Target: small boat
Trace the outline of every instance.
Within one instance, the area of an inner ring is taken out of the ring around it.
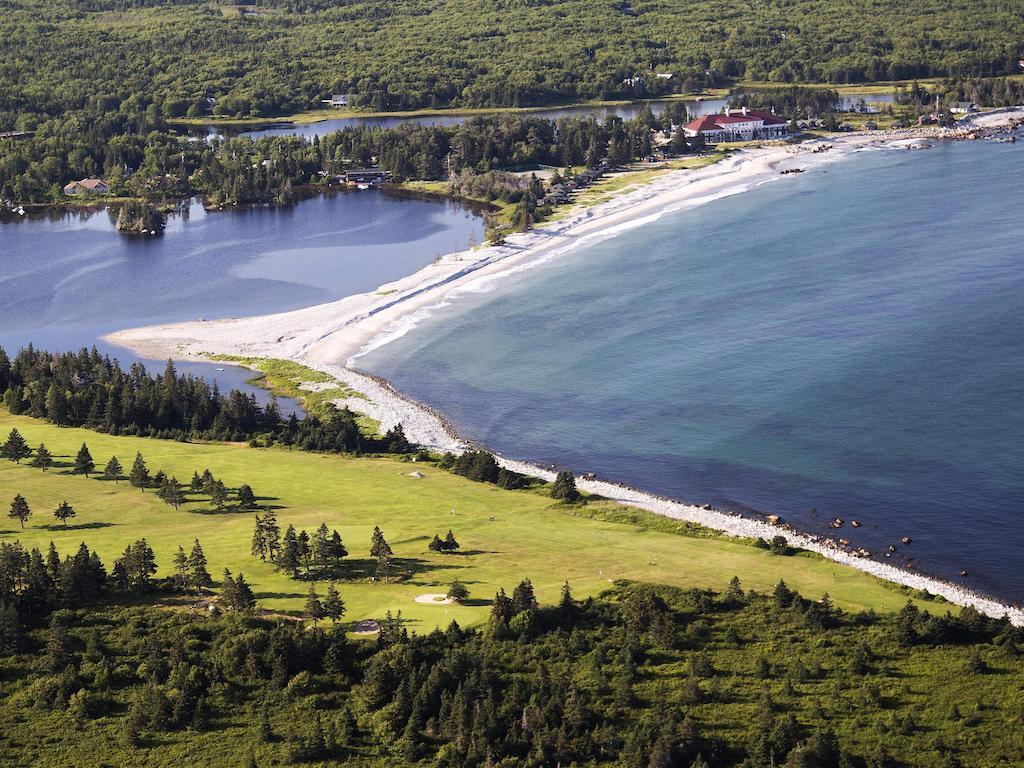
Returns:
[[[217,367],[215,370],[219,372],[222,372],[226,369],[222,367]]]
[[[851,520],[851,525],[853,528],[857,528],[861,527],[861,523],[857,520]]]
[[[903,536],[901,539],[901,543],[905,545],[909,545],[912,541],[911,537],[907,536]]]
[[[362,183],[356,185],[358,190],[368,190],[370,187],[370,185]]]

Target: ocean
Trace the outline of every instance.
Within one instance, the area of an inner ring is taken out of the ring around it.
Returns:
[[[807,532],[838,535],[888,561],[1018,604],[1024,596],[1024,366],[1024,218],[1020,210],[1020,179],[1024,177],[1024,149],[988,141],[940,145],[926,151],[868,150],[807,173],[782,177],[757,189],[679,212],[490,285],[487,292],[464,294],[406,335],[360,358],[358,367],[386,377],[411,396],[440,409],[463,435],[505,455],[598,476],[677,499],[756,515],[774,513]],[[846,522],[837,532],[827,526],[837,516]]]

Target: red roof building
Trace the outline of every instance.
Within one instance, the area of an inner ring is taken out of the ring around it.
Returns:
[[[771,113],[743,108],[738,110],[727,108],[724,113],[700,117],[682,127],[687,136],[703,135],[707,142],[712,143],[783,138],[787,132],[787,122]]]

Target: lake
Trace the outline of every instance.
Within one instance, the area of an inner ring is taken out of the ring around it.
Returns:
[[[835,516],[848,521],[837,534],[882,556],[893,545],[891,560],[1016,603],[1024,596],[1024,365],[1024,217],[1020,212],[1022,146],[979,142],[941,146],[925,151],[865,151],[819,170],[783,179],[658,221],[509,278],[489,293],[463,295],[411,333],[360,359],[359,365],[445,413],[462,434],[506,455],[596,475],[675,498],[745,512],[776,513],[799,528],[826,535]]]
[[[0,344],[11,354],[30,342],[43,349],[62,351],[95,344],[127,364],[135,358],[97,340],[110,331],[147,324],[287,311],[367,291],[424,267],[437,256],[482,240],[482,220],[476,213],[451,201],[394,196],[378,189],[316,195],[287,208],[264,206],[209,213],[195,200],[179,214],[171,216],[164,235],[146,238],[126,236],[115,231],[115,216],[105,209],[55,211],[0,219]],[[221,387],[240,387],[252,373],[231,367],[189,364],[186,370],[216,380]],[[281,403],[284,411],[297,408],[296,403]]]

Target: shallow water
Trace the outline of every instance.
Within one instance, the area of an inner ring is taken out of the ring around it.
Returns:
[[[474,212],[447,201],[403,198],[374,190],[314,196],[288,208],[255,207],[209,214],[196,202],[184,214],[171,217],[165,234],[145,239],[117,234],[109,210],[69,211],[4,219],[0,224],[0,343],[10,354],[29,343],[57,352],[91,345],[107,332],[146,324],[286,311],[369,290],[422,268],[437,256],[482,239],[482,221]],[[221,387],[242,385],[251,372],[190,363],[189,371],[218,381]],[[101,343],[100,347],[127,363],[135,356]],[[284,411],[297,408],[295,403],[281,403]]]
[[[749,192],[676,214],[506,280],[494,292],[463,296],[410,334],[360,359],[360,366],[388,378],[411,395],[441,409],[463,434],[507,455],[587,472],[680,499],[740,510],[778,513],[804,530],[829,534],[828,521],[838,516],[848,521],[837,534],[880,554],[893,544],[892,560],[1017,603],[1024,594],[1024,446],[1024,333],[1024,220],[1018,207],[1024,155],[1021,147],[981,142],[942,146],[923,152],[896,150],[863,152],[821,170],[781,179]]]

